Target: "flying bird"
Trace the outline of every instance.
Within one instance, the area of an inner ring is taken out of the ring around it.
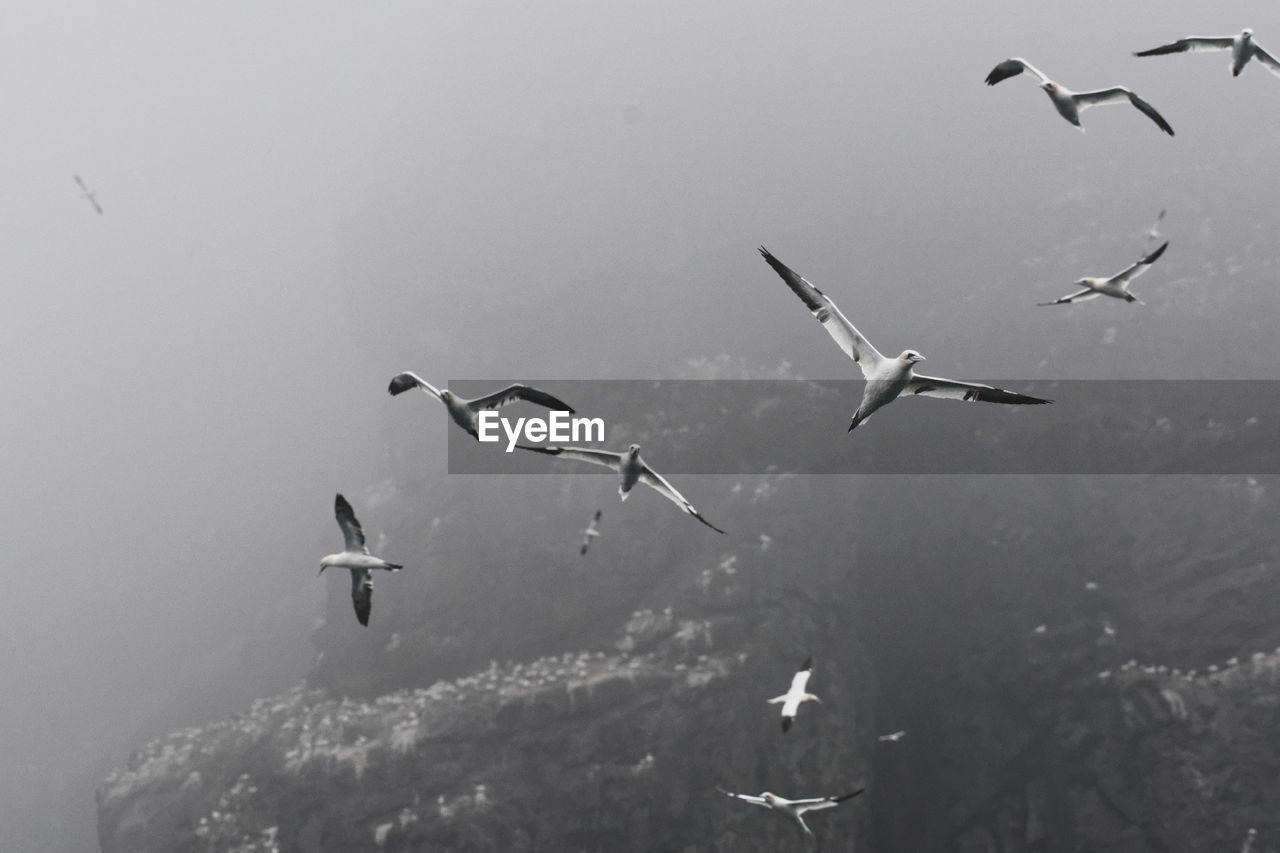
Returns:
[[[822,702],[816,695],[806,692],[805,688],[811,674],[812,658],[808,657],[793,677],[791,685],[787,693],[766,701],[771,704],[782,703],[781,716],[781,727],[784,734],[789,730],[801,704],[805,701]]]
[[[80,188],[82,192],[82,197],[89,201],[95,210],[99,215],[103,214],[103,210],[96,199],[96,194],[89,189],[79,175],[75,174],[73,176],[77,184]]]
[[[587,528],[583,532],[583,539],[580,550],[580,555],[585,555],[591,542],[600,535],[598,528],[598,523],[602,515],[602,510],[597,509]]]
[[[518,400],[524,400],[547,408],[554,411],[566,411],[573,415],[575,410],[548,393],[524,384],[514,384],[500,391],[471,400],[463,399],[447,389],[438,389],[412,372],[402,372],[393,377],[388,388],[390,395],[395,396],[416,387],[444,403],[453,421],[478,440],[478,413],[482,410],[496,409]]]
[[[760,796],[732,793],[718,787],[717,791],[731,797],[753,804],[769,808],[797,824],[808,836],[813,837],[813,833],[801,817],[807,812],[832,808],[863,793],[864,789],[859,789],[845,795],[790,800],[765,791]]]
[[[1082,289],[1059,298],[1051,302],[1036,303],[1041,306],[1046,306],[1091,300],[1104,295],[1132,302],[1143,304],[1139,298],[1129,290],[1129,283],[1148,269],[1163,253],[1168,245],[1168,240],[1154,251],[1130,265],[1120,272],[1108,278],[1084,277],[1074,283]]]
[[[877,740],[880,742],[898,742],[906,736],[906,730],[898,730],[898,731],[891,733],[878,736]]]
[[[403,566],[372,556],[365,544],[365,535],[350,504],[341,494],[337,494],[335,501],[335,516],[344,536],[345,546],[342,552],[322,557],[319,574],[330,567],[350,569],[352,584],[352,597],[355,611],[360,624],[367,626],[371,608],[373,586],[371,576],[372,568],[398,572]]]
[[[619,494],[622,501],[626,500],[632,487],[639,481],[651,487],[702,523],[722,534],[726,532],[708,521],[673,487],[659,474],[646,464],[640,456],[640,446],[632,443],[625,453],[571,447],[518,445],[523,449],[604,466],[620,472]]]
[[[1272,73],[1280,77],[1280,62],[1253,40],[1253,29],[1245,28],[1236,36],[1210,37],[1189,36],[1171,43],[1135,53],[1135,56],[1142,57],[1178,53],[1189,51],[1194,52],[1225,50],[1230,50],[1232,55],[1230,68],[1233,76],[1239,76],[1245,66],[1251,58],[1256,58]]]
[[[1086,92],[1074,92],[1052,80],[1022,58],[1012,58],[999,63],[986,77],[985,82],[990,86],[1026,71],[1040,80],[1040,85],[1049,97],[1060,115],[1083,132],[1079,115],[1082,110],[1093,106],[1127,101],[1150,118],[1162,130],[1170,136],[1174,135],[1174,131],[1164,118],[1147,102],[1125,87],[1116,87]]]
[[[888,404],[902,394],[920,395],[951,399],[1009,404],[1044,404],[1052,401],[983,385],[915,374],[914,365],[926,358],[915,350],[907,349],[898,358],[888,359],[873,347],[840,311],[834,302],[821,291],[781,262],[763,247],[759,248],[760,253],[794,293],[801,299],[845,353],[859,365],[866,380],[866,385],[860,406],[854,413],[849,427],[850,431],[869,418],[874,411]]]

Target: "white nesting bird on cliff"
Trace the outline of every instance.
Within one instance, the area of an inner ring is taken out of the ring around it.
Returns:
[[[1167,44],[1143,51],[1135,52],[1135,56],[1142,57],[1187,52],[1230,50],[1232,57],[1230,67],[1233,77],[1240,74],[1249,60],[1255,58],[1274,75],[1280,76],[1280,60],[1269,53],[1254,41],[1252,29],[1246,28],[1234,36],[1214,37],[1189,36]]]
[[[778,796],[767,791],[758,796],[734,793],[717,787],[717,791],[733,798],[768,808],[785,817],[800,827],[807,836],[813,837],[813,833],[801,817],[807,812],[832,808],[863,793],[864,789],[859,789],[845,795],[810,798],[792,800]]]
[[[414,373],[406,371],[393,376],[387,390],[393,397],[416,387],[444,404],[454,422],[479,440],[479,411],[496,409],[518,400],[524,400],[554,411],[565,411],[572,414],[576,411],[552,395],[528,385],[514,384],[497,392],[470,400],[462,398],[447,389],[438,389]]]
[[[781,714],[781,726],[782,730],[785,734],[790,728],[801,704],[806,701],[822,702],[816,695],[806,692],[807,683],[811,675],[812,665],[812,657],[808,657],[794,675],[788,693],[766,700],[771,704],[782,703]]]
[[[1078,129],[1084,131],[1080,121],[1080,112],[1089,107],[1105,104],[1128,102],[1151,119],[1162,131],[1171,136],[1175,135],[1172,127],[1151,105],[1129,89],[1121,86],[1085,92],[1074,92],[1052,80],[1025,60],[1014,57],[1001,62],[986,76],[985,83],[992,85],[1026,72],[1039,80],[1039,85],[1046,93],[1061,116]]]
[[[371,609],[372,591],[371,569],[398,571],[404,567],[371,555],[365,544],[365,535],[350,504],[341,494],[337,494],[335,500],[335,516],[344,536],[345,549],[341,552],[322,557],[319,575],[328,567],[349,569],[351,574],[353,605],[360,624],[367,626]]]
[[[851,421],[850,431],[869,418],[873,412],[905,394],[961,400],[1011,404],[1044,404],[1052,401],[999,389],[991,386],[915,374],[914,365],[926,359],[919,352],[908,349],[895,359],[886,358],[866,339],[840,311],[833,301],[815,286],[789,268],[761,246],[759,250],[765,260],[804,303],[845,353],[859,365],[866,381],[863,398]]]
[[[1110,297],[1143,304],[1139,298],[1129,290],[1130,283],[1145,272],[1163,253],[1169,244],[1167,240],[1154,251],[1130,265],[1123,270],[1107,278],[1085,277],[1074,282],[1083,289],[1058,298],[1054,301],[1036,304],[1044,306],[1087,301],[1104,295]]]

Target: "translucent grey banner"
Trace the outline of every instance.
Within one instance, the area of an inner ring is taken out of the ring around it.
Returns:
[[[859,381],[757,380],[545,380],[528,382],[575,407],[577,417],[603,420],[604,441],[548,442],[618,452],[637,442],[647,463],[662,474],[989,474],[1280,474],[1280,382],[1247,380],[1053,381],[986,380],[990,385],[1053,400],[1051,405],[1008,405],[915,397],[900,397],[850,433],[846,430],[865,386]],[[517,449],[506,453],[509,439],[502,425],[494,424],[497,441],[482,444],[449,422],[441,410],[441,428],[448,428],[448,469],[450,474],[611,473],[606,468]],[[497,411],[513,430],[521,417],[548,419],[547,410],[520,401]],[[465,395],[486,393],[511,384],[509,379],[455,382],[449,387]]]

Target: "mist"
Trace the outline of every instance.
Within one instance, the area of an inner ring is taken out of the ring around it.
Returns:
[[[995,2],[952,8],[918,2],[793,9],[765,3],[568,3],[547,7],[465,3],[234,4],[211,7],[19,3],[0,41],[6,173],[0,217],[9,287],[2,330],[4,538],[10,545],[0,749],[10,758],[0,789],[7,850],[95,850],[93,787],[136,746],[169,731],[223,717],[306,676],[329,591],[315,576],[319,557],[337,547],[332,494],[367,488],[396,438],[445,427],[442,417],[384,393],[390,375],[408,368],[441,385],[452,379],[607,379],[674,377],[688,361],[725,354],[765,371],[781,365],[805,378],[850,379],[854,370],[754,251],[761,243],[827,292],[880,349],[919,348],[937,374],[979,380],[1270,378],[1280,352],[1275,330],[1278,223],[1267,191],[1280,145],[1277,81],[1257,67],[1232,80],[1222,54],[1134,60],[1129,53],[1194,32],[1227,33],[1248,25],[1280,45],[1280,21],[1269,4],[1092,3],[1053,16],[1030,4]],[[1127,84],[1160,109],[1178,133],[1170,140],[1132,109],[1095,109],[1077,133],[1023,80],[981,85],[992,64],[1019,55],[1075,89]],[[1111,275],[1136,257],[1144,231],[1163,207],[1170,251],[1141,282],[1146,309],[1094,303],[1069,311],[1035,308],[1085,274]],[[402,463],[445,478],[443,457],[408,455]],[[101,217],[78,195],[76,173],[97,193]]]

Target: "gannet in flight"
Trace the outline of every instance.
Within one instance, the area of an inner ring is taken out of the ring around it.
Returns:
[[[521,449],[587,462],[611,468],[620,474],[619,494],[622,501],[626,500],[632,488],[638,481],[648,485],[705,525],[721,533],[726,533],[708,521],[673,487],[659,474],[646,464],[640,456],[640,445],[631,444],[626,453],[622,453],[571,447],[518,445]]]
[[[370,613],[373,587],[370,570],[377,569],[399,571],[404,567],[370,555],[365,543],[365,536],[350,504],[341,494],[337,494],[335,501],[335,515],[344,535],[345,547],[342,552],[322,557],[319,574],[330,567],[350,569],[352,584],[352,597],[355,611],[360,624],[367,626]]]
[[[732,793],[718,787],[716,790],[730,797],[739,799],[749,803],[769,808],[797,824],[808,836],[813,837],[813,834],[801,816],[807,812],[831,808],[862,793],[866,789],[859,789],[847,794],[833,797],[822,797],[791,800],[766,792],[758,796]]]
[[[1168,245],[1168,240],[1153,252],[1130,265],[1120,272],[1108,278],[1085,277],[1078,280],[1075,284],[1084,288],[1050,302],[1036,304],[1044,306],[1086,301],[1104,295],[1132,302],[1143,304],[1139,298],[1129,290],[1129,283],[1148,269],[1163,253]]]
[[[806,692],[805,688],[811,674],[812,658],[808,657],[793,677],[791,685],[787,693],[767,700],[771,704],[782,703],[781,716],[781,727],[784,734],[789,730],[801,704],[805,701],[821,701],[816,695]]]
[[[1254,846],[1258,833],[1255,827],[1247,830],[1246,836],[1241,848],[1241,853],[1253,853]]]
[[[1051,401],[983,385],[915,374],[913,365],[926,359],[919,352],[908,349],[895,359],[886,358],[871,345],[825,294],[781,262],[763,247],[759,248],[760,253],[794,293],[800,298],[846,354],[859,364],[866,382],[863,398],[851,421],[850,431],[869,418],[873,412],[905,394],[964,400],[1011,404],[1043,404]]]
[[[1171,43],[1134,53],[1139,57],[1160,55],[1190,51],[1195,52],[1221,50],[1231,50],[1232,58],[1230,68],[1233,76],[1238,76],[1251,58],[1256,58],[1272,73],[1280,77],[1280,61],[1270,54],[1253,40],[1253,29],[1245,28],[1236,36],[1212,37],[1189,36]]]
[[[906,730],[900,730],[895,732],[879,736],[877,739],[880,742],[897,742],[906,736]]]
[[[548,393],[523,384],[516,384],[486,396],[469,400],[463,399],[447,389],[438,389],[411,372],[403,372],[393,377],[387,390],[393,397],[416,387],[441,401],[446,407],[452,419],[472,436],[478,438],[478,414],[481,410],[498,408],[518,400],[525,400],[555,411],[566,411],[573,415],[575,410]]]
[[[96,194],[89,189],[78,174],[72,175],[82,192],[82,197],[88,200],[99,215],[103,214],[103,210],[96,199]]]
[[[583,532],[583,539],[580,550],[580,555],[585,555],[592,540],[600,535],[598,528],[598,523],[602,515],[602,511],[598,508],[588,526]]]
[[[1083,132],[1079,115],[1082,110],[1095,105],[1128,101],[1146,115],[1171,137],[1175,133],[1166,121],[1152,106],[1126,87],[1116,87],[1086,92],[1073,92],[1052,80],[1022,58],[1011,58],[1000,63],[986,76],[985,83],[992,85],[1026,71],[1039,79],[1041,88],[1045,91],[1057,110],[1064,118]]]

